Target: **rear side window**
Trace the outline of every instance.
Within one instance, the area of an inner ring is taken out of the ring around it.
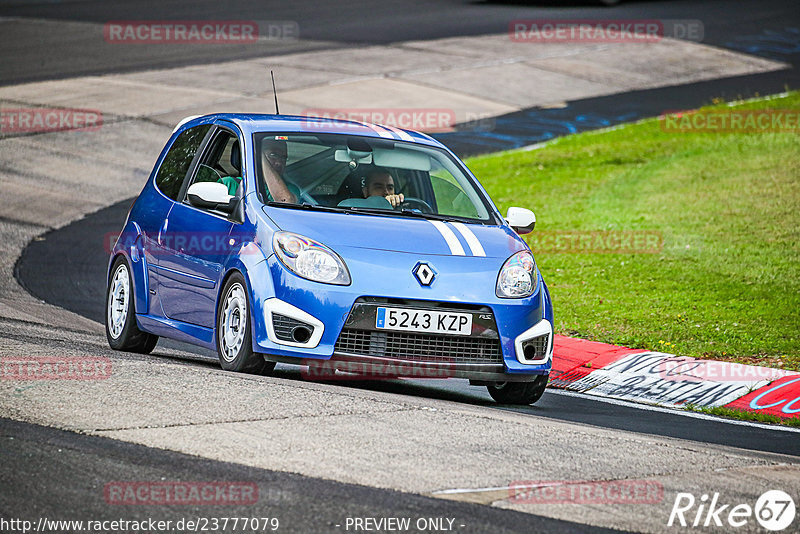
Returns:
[[[181,133],[173,143],[163,161],[155,180],[157,186],[165,196],[177,201],[182,183],[197,152],[211,125],[204,125],[188,129]]]

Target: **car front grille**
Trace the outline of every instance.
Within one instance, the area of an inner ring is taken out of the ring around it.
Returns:
[[[345,328],[340,335],[335,347],[335,352],[340,353],[388,358],[409,361],[455,363],[503,363],[502,352],[499,339],[490,338],[397,332],[387,332]]]

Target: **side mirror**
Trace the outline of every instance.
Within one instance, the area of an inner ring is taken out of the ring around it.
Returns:
[[[198,208],[216,210],[229,214],[233,213],[237,203],[237,197],[228,194],[228,189],[224,184],[217,182],[198,182],[191,185],[187,192],[187,198],[190,204]]]
[[[536,221],[535,215],[531,210],[519,207],[509,207],[505,219],[514,231],[521,235],[529,233],[534,229]]]

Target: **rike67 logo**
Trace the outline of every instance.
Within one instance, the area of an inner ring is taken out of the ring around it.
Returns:
[[[674,526],[695,528],[716,527],[723,527],[727,530],[752,525],[753,519],[762,527],[769,531],[783,531],[793,525],[796,513],[796,505],[791,496],[782,490],[770,490],[762,494],[756,501],[754,507],[746,503],[734,504],[721,502],[719,493],[714,493],[712,497],[704,493],[698,500],[692,493],[677,493],[667,524],[668,528]]]

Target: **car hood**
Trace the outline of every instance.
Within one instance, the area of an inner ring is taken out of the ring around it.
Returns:
[[[463,224],[410,217],[379,216],[353,213],[336,213],[270,206],[264,206],[264,212],[281,230],[294,232],[309,237],[334,249],[338,247],[352,247],[419,254],[480,256],[505,259],[517,251],[524,250],[526,246],[519,236],[508,227],[476,224]]]

